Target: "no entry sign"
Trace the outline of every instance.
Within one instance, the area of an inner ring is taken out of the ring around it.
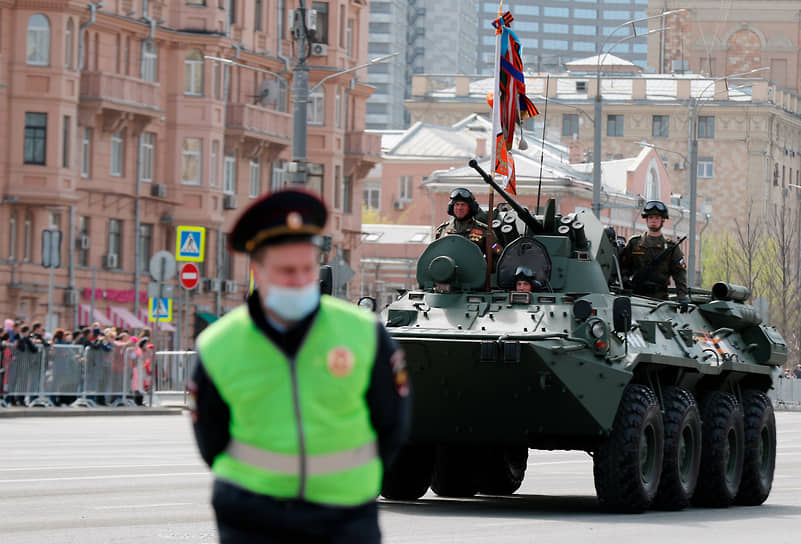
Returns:
[[[191,262],[187,262],[181,269],[179,276],[181,285],[186,289],[193,289],[199,284],[199,271],[197,266]]]

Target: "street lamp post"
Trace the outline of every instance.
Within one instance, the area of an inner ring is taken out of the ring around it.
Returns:
[[[656,32],[661,32],[667,29],[663,27],[651,30],[638,36],[635,24],[685,11],[685,8],[667,11],[660,14],[631,20],[620,24],[613,29],[602,43],[599,49],[596,76],[596,91],[594,107],[594,116],[593,177],[593,196],[592,209],[596,217],[600,217],[601,171],[601,147],[602,114],[601,67],[606,56],[619,44],[629,39],[640,37]],[[607,50],[603,51],[610,38],[620,29],[629,25],[634,33],[616,42]]]

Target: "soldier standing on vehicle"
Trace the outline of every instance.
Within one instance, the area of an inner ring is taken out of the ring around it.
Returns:
[[[689,302],[686,265],[682,251],[674,241],[662,235],[662,230],[665,220],[669,219],[668,209],[663,202],[654,200],[646,203],[641,214],[646,220],[647,232],[635,235],[628,242],[622,253],[620,265],[625,284],[627,280],[635,294],[666,300],[669,280],[671,276],[675,283],[677,298],[684,310]]]
[[[380,542],[376,497],[380,491],[384,466],[388,466],[404,439],[407,425],[409,385],[403,355],[375,316],[341,300],[320,293],[319,272],[321,235],[328,212],[318,197],[299,189],[274,192],[252,204],[239,218],[230,235],[231,250],[248,254],[256,288],[244,303],[208,327],[197,339],[199,360],[188,387],[192,396],[194,429],[200,453],[215,475],[212,497],[221,543],[269,542],[274,543],[323,542],[334,544]]]
[[[450,201],[448,207],[448,213],[452,218],[438,226],[435,233],[435,240],[450,234],[459,234],[469,239],[477,244],[483,253],[486,249],[486,237],[490,231],[487,224],[479,221],[476,217],[479,212],[479,205],[471,191],[464,188],[456,188],[450,194]],[[499,256],[503,247],[496,241],[491,248],[495,256]]]

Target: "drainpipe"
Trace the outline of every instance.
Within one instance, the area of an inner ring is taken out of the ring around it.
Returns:
[[[426,194],[429,199],[431,203],[431,217],[430,221],[431,229],[431,240],[433,240],[435,227],[434,225],[435,219],[435,209],[434,200],[429,189],[426,185],[425,187]]]
[[[141,190],[141,166],[142,134],[140,134],[137,140],[138,146],[137,153],[137,157],[135,201],[135,230],[134,247],[135,255],[134,278],[134,315],[139,315],[139,288],[141,279],[139,264],[141,257],[140,253],[141,249],[139,241],[141,222],[141,204],[140,200]]]

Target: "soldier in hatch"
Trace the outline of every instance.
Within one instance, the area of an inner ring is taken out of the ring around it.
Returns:
[[[435,230],[435,240],[449,234],[456,234],[464,236],[477,244],[483,253],[486,249],[486,237],[490,231],[488,225],[478,220],[476,216],[479,212],[479,205],[472,193],[464,188],[453,189],[450,195],[450,201],[448,207],[448,214],[452,216],[450,220],[443,223]],[[495,257],[500,255],[502,248],[497,241],[492,244],[492,252]]]
[[[646,219],[647,232],[635,235],[628,242],[621,256],[621,270],[625,283],[628,279],[635,294],[667,300],[667,292],[670,276],[674,280],[677,298],[684,310],[689,302],[686,266],[682,251],[674,241],[662,235],[662,228],[665,220],[669,219],[667,206],[660,201],[650,201],[645,204],[641,216]]]

